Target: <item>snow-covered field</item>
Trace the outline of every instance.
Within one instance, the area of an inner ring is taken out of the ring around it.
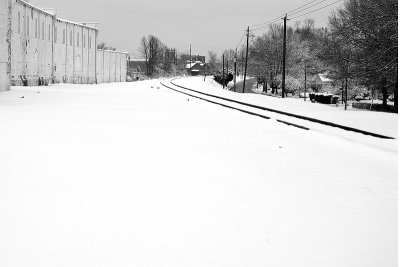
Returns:
[[[397,140],[376,139],[376,145],[372,146],[345,138],[316,131],[307,131],[221,107],[162,88],[157,80],[140,82],[93,85],[74,85],[64,84],[47,87],[13,87],[11,92],[0,93],[0,266],[317,266],[397,266],[397,170]],[[199,81],[189,79],[185,84],[194,85]]]

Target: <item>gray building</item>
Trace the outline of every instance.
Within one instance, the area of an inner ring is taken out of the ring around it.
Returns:
[[[58,18],[54,12],[36,7],[25,1],[19,0],[0,0],[0,90],[7,90],[10,85],[42,85],[50,82],[81,83],[94,83],[126,81],[127,61],[128,52],[120,51],[98,50],[97,45],[98,28],[96,23],[77,23]]]
[[[7,16],[8,6],[8,0],[0,0],[0,91],[4,91],[9,90],[10,83],[9,78],[8,62],[9,62],[7,38],[8,26]]]

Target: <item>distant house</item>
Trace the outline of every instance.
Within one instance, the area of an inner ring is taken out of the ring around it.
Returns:
[[[131,78],[135,80],[139,79],[139,77],[145,76],[146,72],[146,60],[144,59],[130,59],[128,65],[128,73],[131,77]]]
[[[321,73],[316,75],[311,79],[311,81],[312,85],[315,86],[316,89],[317,87],[317,91],[327,92],[331,92],[333,89],[333,80],[332,80],[327,77],[327,73]]]
[[[204,75],[206,72],[206,75],[209,71],[209,66],[205,63],[200,62],[202,61],[197,61],[187,64],[186,65],[186,70],[188,75],[193,76]]]

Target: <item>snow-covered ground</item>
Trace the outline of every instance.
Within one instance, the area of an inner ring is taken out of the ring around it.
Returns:
[[[161,87],[157,80],[144,82],[91,85],[74,85],[64,84],[47,87],[13,87],[12,91],[0,93],[0,266],[317,266],[397,266],[397,140],[376,139],[376,146],[370,146],[338,136],[300,129],[231,110],[183,95]],[[187,80],[188,85],[195,86],[199,81]],[[384,149],[389,142],[394,149]]]
[[[342,107],[335,107],[317,103],[313,103],[309,101],[304,102],[301,98],[285,98],[283,99],[264,95],[248,93],[244,94],[236,93],[226,90],[222,90],[222,86],[218,84],[209,77],[204,82],[202,77],[194,77],[192,78],[184,78],[174,81],[174,83],[201,91],[237,100],[287,112],[295,113],[301,115],[331,122],[379,134],[397,138],[398,136],[398,114],[379,112],[374,112],[362,110],[346,110]]]

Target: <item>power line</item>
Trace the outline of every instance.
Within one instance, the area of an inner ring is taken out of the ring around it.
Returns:
[[[317,3],[313,5],[309,6],[308,7],[297,11],[289,15],[294,15],[300,13],[309,9],[322,3],[328,1],[326,0],[322,0]]]
[[[340,0],[336,1],[332,3],[329,4],[317,9],[311,11],[304,14],[302,14],[292,18],[290,19],[295,19],[309,14],[313,13],[322,9],[333,5],[337,3],[342,1],[343,0]]]
[[[290,19],[295,19],[301,17],[315,12],[330,6],[342,1],[343,0],[339,0],[329,4],[313,10],[309,12],[302,14],[299,15],[292,18]],[[275,20],[272,22],[259,27],[252,29],[252,31],[257,31],[262,30],[267,28],[275,22],[277,20]],[[322,3],[323,2],[327,1],[328,0],[323,0],[315,4],[304,9],[303,9],[291,14],[292,15],[297,14],[301,12],[305,11],[313,7]],[[318,1],[316,0],[313,1],[307,4],[308,5],[312,3],[313,2]],[[301,8],[302,7],[295,9],[297,10]],[[304,4],[303,8],[305,6]],[[291,11],[292,12],[296,10]]]
[[[249,27],[253,27],[251,30],[252,33],[256,31],[259,31],[267,28],[271,25],[275,23],[280,20],[282,16],[286,16],[286,14],[294,15],[305,11],[322,3],[328,0],[313,0],[308,3],[290,11],[283,15],[267,22],[262,23],[253,25]],[[343,1],[341,0],[337,0],[337,1],[313,10],[309,12],[302,14],[301,14],[290,19],[295,19],[300,17],[305,16],[318,11],[325,8],[333,5],[337,3]],[[236,48],[240,45],[243,40],[244,36],[247,34],[243,34]]]
[[[250,24],[251,29],[253,27],[261,26],[267,24],[269,24],[280,19],[282,16],[282,15],[272,20],[265,22],[257,24],[251,25]]]
[[[314,0],[308,3],[293,10],[288,12],[287,14],[289,14],[304,7],[309,5],[313,3],[314,2],[318,1],[319,0]]]
[[[239,42],[236,47],[236,49],[237,49],[243,40],[243,39],[246,35],[247,34],[243,34]]]
[[[277,22],[273,22],[273,23],[268,24],[264,26],[250,30],[253,32],[253,31],[257,31],[262,30],[267,28],[271,25],[275,24]]]
[[[253,28],[252,31],[257,31],[268,28],[269,26],[277,23],[278,20],[279,22],[282,18],[280,16],[279,18],[274,20],[269,23],[259,27]],[[283,16],[285,16],[284,14]]]
[[[283,14],[278,17],[272,20],[262,23],[251,25],[250,26],[251,28],[259,26],[266,26],[267,24],[269,25],[281,19],[286,14]],[[304,7],[308,6],[313,3],[319,0],[314,0],[310,2],[301,6],[286,13],[287,14],[289,14],[294,15],[290,13],[292,13]],[[299,11],[294,13],[295,14],[308,9],[325,1],[327,0],[323,0],[314,5],[304,9],[304,10]]]

